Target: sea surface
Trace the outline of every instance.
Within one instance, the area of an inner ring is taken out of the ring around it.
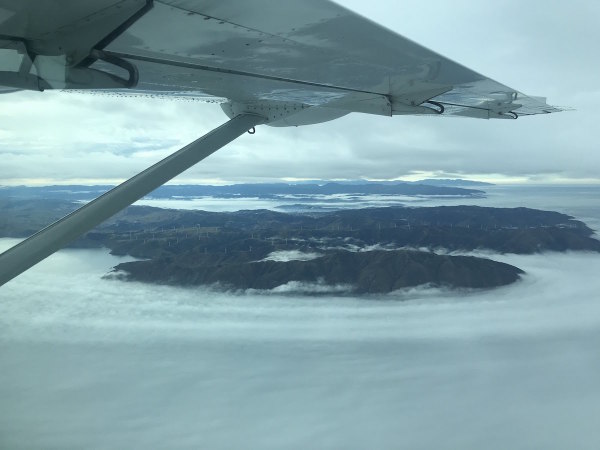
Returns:
[[[115,264],[132,258],[114,257],[105,250],[62,250],[0,289],[0,449],[108,449],[123,448],[184,449],[282,448],[357,449],[599,449],[600,445],[600,254],[582,252],[484,256],[516,265],[527,272],[521,281],[508,287],[486,291],[451,291],[421,287],[386,295],[359,297],[337,296],[305,297],[279,290],[270,294],[238,294],[160,286],[101,279]],[[401,199],[406,205],[427,206],[442,204],[478,204],[484,206],[524,206],[566,212],[600,230],[600,187],[533,187],[505,186],[487,188],[487,199]],[[215,208],[245,209],[252,201],[222,206]],[[0,238],[1,250],[18,241]],[[276,208],[278,204],[268,202],[260,207]],[[374,204],[386,204],[381,197]]]

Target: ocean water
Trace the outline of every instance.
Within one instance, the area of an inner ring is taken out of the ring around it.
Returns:
[[[528,272],[520,282],[501,289],[475,292],[419,288],[382,296],[352,297],[343,296],[305,297],[289,292],[239,294],[128,283],[100,278],[123,260],[103,250],[63,250],[0,289],[0,449],[215,448],[278,448],[535,449],[600,449],[600,255],[582,252],[529,255],[485,255],[515,265]],[[554,188],[496,187],[487,198],[472,201],[491,206],[529,206],[569,213],[597,228],[600,221],[599,189],[590,187]],[[424,204],[467,202],[429,199]],[[16,241],[1,238],[0,247],[7,248]]]

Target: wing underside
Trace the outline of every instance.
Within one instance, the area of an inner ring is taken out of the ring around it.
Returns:
[[[528,96],[454,62],[327,0],[255,0],[241,2],[237,0],[105,0],[93,2],[62,1],[66,8],[71,3],[79,5],[68,16],[55,14],[59,29],[48,26],[48,12],[31,0],[24,0],[31,8],[10,7],[7,0],[0,2],[0,45],[7,49],[16,48],[19,40],[38,50],[28,74],[41,78],[45,88],[97,90],[114,95],[155,95],[253,106],[259,109],[280,107],[288,112],[281,115],[280,125],[311,123],[316,109],[322,109],[318,122],[353,112],[387,115],[421,114],[510,119],[523,115],[544,114],[559,111],[540,98]],[[0,83],[8,88],[20,86],[7,82],[12,80],[4,69]],[[295,109],[297,119],[289,120],[289,110]],[[132,83],[130,66],[135,68],[137,78]],[[129,86],[118,82],[129,77]],[[79,40],[68,39],[77,32]],[[93,72],[88,78],[82,68]],[[81,39],[82,28],[87,31]]]

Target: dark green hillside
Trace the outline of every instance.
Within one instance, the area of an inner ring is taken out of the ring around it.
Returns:
[[[150,282],[189,285],[219,284],[234,289],[270,289],[291,281],[348,285],[358,292],[388,292],[399,288],[429,283],[442,286],[488,288],[510,283],[519,278],[520,269],[481,258],[438,255],[432,252],[486,250],[524,254],[548,251],[584,250],[600,252],[600,242],[592,237],[592,231],[583,223],[561,213],[523,208],[487,208],[471,206],[416,208],[393,207],[335,211],[327,213],[289,214],[265,210],[240,211],[231,213],[179,210],[131,206],[72,244],[76,247],[109,247],[113,254],[130,255],[149,260],[122,264],[117,269],[127,272],[127,279]],[[30,234],[75,208],[76,204],[64,201],[35,199],[26,200],[0,199],[0,235],[18,237]],[[318,253],[322,257],[308,261],[263,261],[271,252],[291,250]]]

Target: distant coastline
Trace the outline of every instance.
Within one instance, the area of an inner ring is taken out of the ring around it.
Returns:
[[[162,186],[149,194],[146,198],[163,199],[176,199],[200,197],[231,198],[249,197],[270,199],[291,196],[297,196],[306,200],[311,196],[352,195],[386,195],[409,196],[479,197],[486,195],[484,191],[475,189],[466,188],[467,184],[450,185],[442,183],[435,183],[433,179],[431,184],[418,182],[414,183],[402,182],[358,182],[270,183],[215,185],[168,185]],[[0,187],[0,198],[27,199],[37,198],[78,201],[83,200],[90,200],[114,187],[109,185],[87,186],[83,185],[53,186],[6,186]],[[458,182],[463,180],[453,180]]]

